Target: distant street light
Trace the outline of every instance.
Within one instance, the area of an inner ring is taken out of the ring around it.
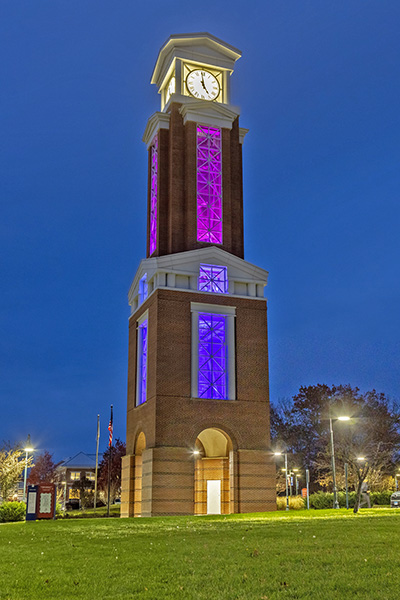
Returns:
[[[348,463],[346,462],[344,466],[345,472],[345,480],[346,498],[346,509],[350,508],[349,507],[349,503],[348,488]]]
[[[330,429],[331,451],[332,468],[333,482],[333,509],[339,509],[339,503],[337,499],[336,475],[335,466],[334,445],[333,432],[333,428],[332,417],[329,418],[330,424]],[[336,420],[345,421],[351,420],[349,416],[339,416]]]
[[[23,500],[26,504],[26,491],[27,475],[28,455],[29,452],[33,452],[33,448],[31,447],[31,443],[30,436],[28,433],[27,444],[25,448],[24,447],[25,455],[25,460],[24,479]]]
[[[297,468],[293,468],[293,470],[295,478],[295,483],[296,497],[298,494],[298,483],[299,469]]]
[[[289,505],[288,488],[288,478],[287,459],[287,453],[277,452],[274,453],[275,456],[280,456],[284,455],[285,459],[285,469],[284,467],[285,475],[285,480],[286,498],[286,508],[287,512],[289,509]]]

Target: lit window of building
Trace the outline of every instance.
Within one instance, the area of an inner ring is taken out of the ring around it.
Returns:
[[[80,480],[80,471],[71,471],[70,474],[70,478],[72,481],[76,481]]]
[[[148,295],[147,273],[145,273],[143,277],[140,279],[139,284],[139,303],[141,304],[147,299]]]
[[[94,481],[95,479],[95,473],[93,472],[86,472],[85,477],[86,475],[86,479],[88,479],[90,481]]]
[[[217,306],[210,304],[191,302],[192,321],[191,334],[191,395],[195,398],[230,400],[236,400],[236,363],[235,330],[236,308],[227,306]]]
[[[228,293],[228,282],[227,267],[223,266],[215,265],[200,264],[200,267],[198,283],[198,290],[200,291],[218,293]]]

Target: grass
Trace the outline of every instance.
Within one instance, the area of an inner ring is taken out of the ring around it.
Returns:
[[[107,506],[102,507],[97,507],[96,509],[92,508],[84,509],[73,510],[69,510],[62,514],[64,519],[71,519],[95,517],[107,517]],[[115,504],[110,506],[110,516],[115,517],[120,517],[120,504]]]
[[[171,517],[147,519],[85,519],[2,524],[0,528],[0,600],[58,599],[111,600],[261,600],[290,599],[336,600],[349,599],[397,600],[400,596],[400,510],[382,508],[361,511],[357,516],[347,510],[301,511],[208,517]]]

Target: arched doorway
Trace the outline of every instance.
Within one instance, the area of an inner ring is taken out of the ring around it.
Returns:
[[[198,436],[195,443],[195,458],[194,507],[194,513],[198,515],[205,514],[230,514],[231,510],[233,487],[231,480],[232,474],[233,447],[230,437],[223,431],[217,428],[209,428],[202,431]]]
[[[142,490],[142,453],[146,446],[146,439],[144,433],[140,432],[136,440],[135,448],[134,471],[134,516],[141,516]]]

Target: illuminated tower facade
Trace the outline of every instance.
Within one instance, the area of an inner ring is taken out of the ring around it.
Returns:
[[[127,454],[122,461],[122,517],[175,514],[219,514],[275,510],[275,468],[269,446],[269,409],[267,311],[264,289],[268,272],[244,260],[242,170],[242,144],[247,131],[239,126],[239,110],[230,102],[230,78],[240,51],[209,34],[172,35],[160,50],[152,78],[161,96],[161,111],[150,116],[143,138],[148,150],[148,198],[147,257],[141,262],[129,292],[130,302],[127,426]]]

